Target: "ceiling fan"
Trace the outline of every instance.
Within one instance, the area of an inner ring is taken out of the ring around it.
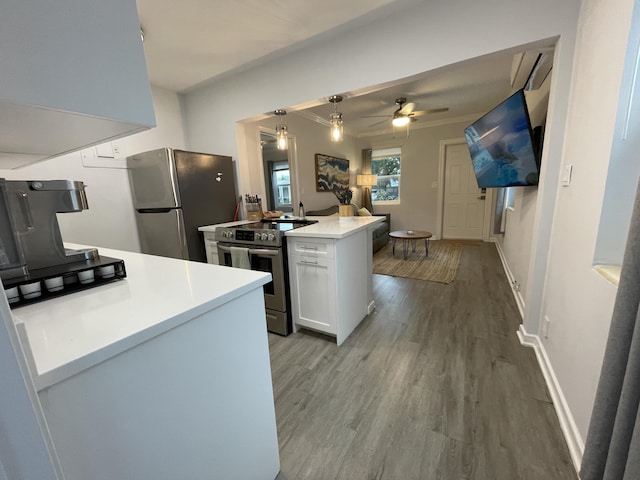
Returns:
[[[391,118],[393,126],[398,127],[406,126],[409,122],[417,120],[415,117],[429,114],[440,113],[448,111],[450,108],[438,108],[418,111],[414,111],[415,103],[411,102],[406,104],[406,98],[400,97],[395,100],[395,102],[398,107],[391,115],[372,115],[362,116],[362,118],[366,118],[385,117],[385,119],[368,126],[372,127],[377,125],[386,121],[387,118]]]

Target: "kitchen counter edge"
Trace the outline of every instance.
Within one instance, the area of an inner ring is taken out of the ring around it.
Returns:
[[[268,283],[272,277],[268,273],[232,268],[104,248],[98,248],[99,254],[124,260],[128,278],[114,282],[16,309],[12,312],[37,389],[41,390],[63,380],[193,319]],[[88,248],[82,245],[65,244],[69,248]]]
[[[305,237],[326,238],[341,239],[356,233],[361,230],[373,227],[377,223],[384,221],[384,217],[380,216],[358,216],[350,217],[328,216],[308,216],[307,219],[319,221],[317,223],[285,232],[286,237]]]

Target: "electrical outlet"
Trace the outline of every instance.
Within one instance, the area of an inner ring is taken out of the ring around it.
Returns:
[[[548,337],[550,322],[550,320],[548,316],[546,314],[544,317],[544,320],[542,328],[542,333],[544,338],[547,339]]]
[[[116,157],[119,156],[120,156],[121,152],[120,146],[116,144],[112,144],[113,152]]]
[[[434,188],[438,188],[438,183],[439,182],[435,181],[433,183],[432,181],[431,187]]]

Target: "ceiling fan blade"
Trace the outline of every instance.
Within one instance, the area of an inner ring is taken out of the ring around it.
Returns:
[[[414,109],[415,107],[415,103],[411,102],[403,106],[399,109],[399,113],[406,115],[410,114]]]
[[[449,111],[449,108],[443,108],[429,109],[427,110],[417,111],[410,113],[410,116],[419,116],[431,114],[440,113]]]
[[[384,119],[384,120],[379,121],[368,126],[368,128],[373,127],[388,121],[388,119]]]

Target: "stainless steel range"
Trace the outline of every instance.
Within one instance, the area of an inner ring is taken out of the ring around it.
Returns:
[[[219,261],[220,265],[244,268],[271,273],[273,281],[263,286],[264,294],[268,331],[282,335],[288,335],[292,330],[289,278],[286,241],[285,232],[297,228],[306,226],[317,222],[309,220],[298,220],[279,219],[275,220],[265,220],[238,226],[219,228],[215,230]]]

